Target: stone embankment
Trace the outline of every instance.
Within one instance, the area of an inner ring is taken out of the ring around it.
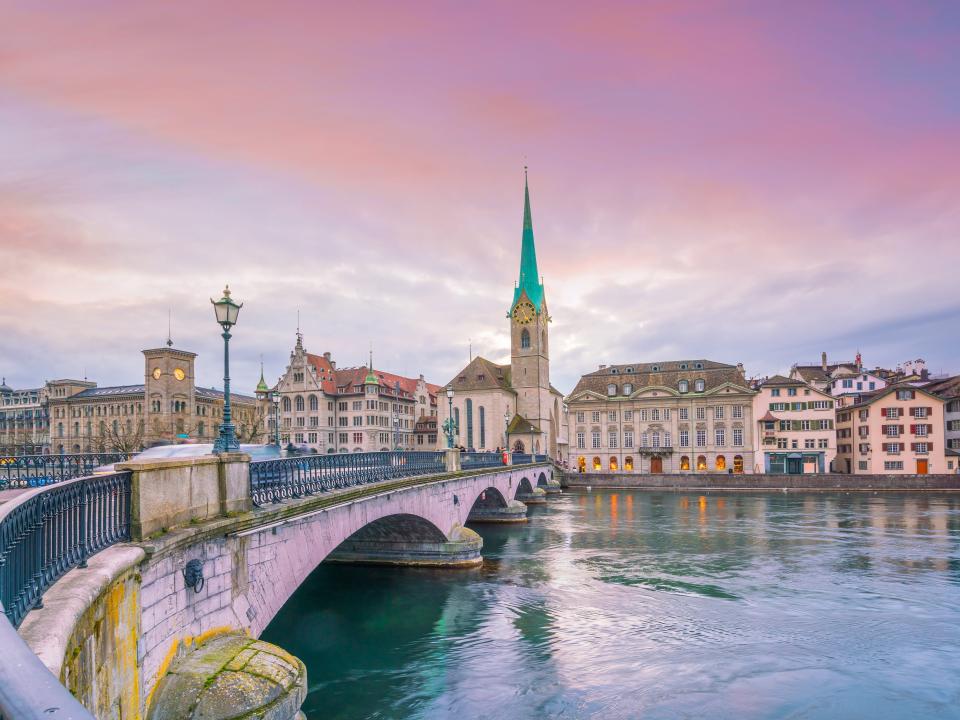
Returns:
[[[565,473],[560,477],[563,488],[631,488],[647,490],[750,491],[813,491],[817,492],[852,491],[941,491],[960,490],[960,474],[946,475],[850,475],[844,474],[798,475],[748,474],[650,474],[623,473]]]

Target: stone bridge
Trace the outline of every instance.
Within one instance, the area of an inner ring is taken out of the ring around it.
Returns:
[[[43,609],[30,611],[19,632],[46,665],[98,718],[175,717],[196,705],[197,679],[185,668],[210,666],[206,654],[228,652],[233,658],[217,666],[227,668],[252,654],[284,666],[292,679],[303,665],[273,646],[255,651],[239,632],[257,638],[297,588],[323,560],[458,568],[481,564],[482,537],[465,523],[526,522],[526,503],[545,502],[548,492],[560,492],[550,462],[463,471],[448,464],[449,471],[440,475],[386,481],[354,486],[251,509],[246,456],[237,455],[126,464],[133,472],[132,513],[135,542],[116,545],[92,557],[87,568],[72,570],[45,593]],[[306,681],[305,674],[288,682],[290,708],[300,708]],[[288,708],[268,717],[287,718]],[[200,685],[212,685],[207,676]]]

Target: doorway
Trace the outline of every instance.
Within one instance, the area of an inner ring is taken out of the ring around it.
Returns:
[[[928,459],[925,458],[921,459],[916,459],[916,470],[917,474],[922,475],[928,474]]]
[[[653,474],[659,474],[663,472],[663,462],[661,457],[657,456],[652,456],[650,463],[650,472]]]

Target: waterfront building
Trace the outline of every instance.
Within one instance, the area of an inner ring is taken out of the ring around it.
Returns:
[[[213,442],[218,434],[224,401],[223,391],[196,386],[194,372],[195,353],[176,349],[171,344],[163,348],[144,350],[145,380],[143,384],[100,387],[93,381],[65,379],[48,381],[37,395],[41,400],[40,410],[34,409],[34,418],[41,412],[47,427],[41,443],[26,449],[41,453],[133,452],[158,444],[184,442]],[[263,413],[254,397],[231,393],[231,404],[238,437],[243,442],[258,442],[264,431]],[[9,451],[22,452],[24,447],[4,442]]]
[[[760,472],[776,474],[799,474],[822,473],[830,471],[836,454],[835,401],[830,395],[801,381],[776,375],[761,383],[753,400],[753,414],[757,427],[754,437],[756,461]]]
[[[792,366],[789,378],[795,380],[799,380],[816,389],[822,391],[829,392],[834,378],[843,376],[848,377],[857,374],[861,369],[861,360],[859,352],[855,361],[828,362],[827,353],[822,351],[820,364],[808,363],[799,363]]]
[[[837,452],[835,468],[838,472],[857,474],[923,474],[948,472],[945,442],[944,399],[922,388],[906,384],[896,384],[836,411]]]
[[[49,437],[49,422],[46,405],[46,387],[15,390],[6,384],[4,377],[0,385],[0,452],[7,454],[39,454],[47,444]]]
[[[750,388],[742,367],[701,359],[601,366],[598,370],[582,376],[567,400],[571,459],[574,467],[586,472],[612,471],[646,473],[739,473],[755,471],[753,403],[755,392]]]
[[[943,399],[944,403],[945,441],[947,451],[947,472],[960,472],[960,375],[934,381],[924,386],[925,390]]]
[[[507,446],[515,452],[545,453],[558,460],[565,460],[567,456],[562,393],[550,384],[549,324],[551,320],[548,310],[544,285],[538,269],[527,180],[525,176],[523,227],[519,277],[507,315],[510,324],[511,354],[510,364],[498,364],[478,355],[449,381],[448,386],[454,389],[453,415],[458,429],[456,444],[481,451]],[[440,404],[441,427],[449,414],[448,404],[444,400]]]
[[[302,334],[298,332],[288,365],[273,389],[268,387],[262,377],[258,392],[265,407],[272,404],[270,399],[274,390],[279,393],[279,404],[268,411],[267,426],[271,439],[275,436],[275,423],[278,415],[280,441],[283,446],[291,444],[320,453],[368,452],[393,450],[436,449],[437,385],[426,382],[423,375],[411,378],[375,369],[372,363],[372,352],[367,366],[339,368],[329,352],[318,355],[307,352],[303,344]]]

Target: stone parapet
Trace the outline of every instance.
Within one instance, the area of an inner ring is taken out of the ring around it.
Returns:
[[[832,492],[837,491],[915,491],[960,490],[960,475],[877,475],[821,474],[785,475],[763,474],[723,474],[719,473],[675,474],[595,473],[564,473],[562,482],[564,487],[623,488],[681,490],[781,491],[786,490]]]

